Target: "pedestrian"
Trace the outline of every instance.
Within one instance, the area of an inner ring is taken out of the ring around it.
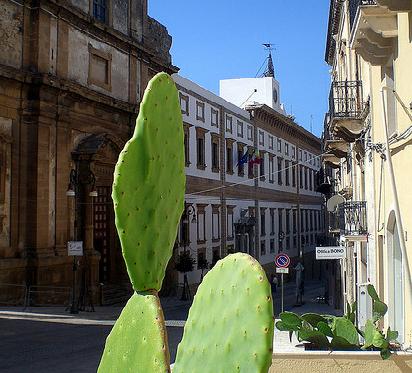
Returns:
[[[272,279],[272,284],[271,282],[272,288],[272,292],[275,293],[276,293],[277,288],[278,284],[278,279],[276,275],[271,275],[273,276]]]

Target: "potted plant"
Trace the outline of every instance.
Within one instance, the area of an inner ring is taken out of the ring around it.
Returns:
[[[182,294],[181,299],[182,300],[187,300],[191,298],[190,290],[187,278],[187,272],[191,272],[194,268],[194,264],[196,263],[195,259],[191,257],[190,251],[185,250],[179,254],[178,257],[175,268],[178,272],[183,273],[184,277]]]

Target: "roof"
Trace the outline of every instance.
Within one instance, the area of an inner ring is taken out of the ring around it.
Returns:
[[[246,106],[246,110],[252,112],[252,116],[256,116],[256,114],[263,113],[269,116],[278,121],[286,126],[288,130],[292,132],[295,136],[298,134],[304,137],[309,141],[316,147],[321,147],[321,139],[316,136],[298,124],[291,118],[279,112],[264,104],[255,104]]]

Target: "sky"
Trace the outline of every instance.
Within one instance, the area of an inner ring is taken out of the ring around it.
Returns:
[[[329,4],[329,0],[257,0],[251,1],[237,0],[149,0],[149,15],[164,24],[173,38],[172,52],[172,63],[180,68],[180,74],[214,93],[219,95],[219,79],[254,77],[268,55],[261,43],[273,43],[276,49],[273,53],[276,79],[280,82],[281,100],[284,104],[287,112],[294,115],[298,123],[309,130],[312,123],[312,131],[316,136],[321,136],[324,115],[327,109],[328,94],[330,85],[329,68],[324,60]]]

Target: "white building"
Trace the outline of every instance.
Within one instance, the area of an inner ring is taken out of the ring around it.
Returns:
[[[242,109],[179,75],[175,75],[174,79],[179,90],[185,134],[186,172],[187,177],[186,208],[187,214],[183,217],[177,243],[180,251],[189,250],[197,263],[205,257],[210,265],[229,253],[238,251],[247,252],[259,260],[269,274],[274,272],[274,259],[277,253],[286,252],[295,262],[302,256],[309,275],[315,271],[313,267],[314,248],[317,238],[324,230],[321,212],[322,198],[315,191],[315,177],[320,165],[320,140],[279,112],[266,105],[256,104]],[[260,164],[247,163],[242,166],[238,162],[247,152],[259,154],[262,160]],[[194,272],[188,273],[189,284],[200,283],[201,271],[196,263]]]

